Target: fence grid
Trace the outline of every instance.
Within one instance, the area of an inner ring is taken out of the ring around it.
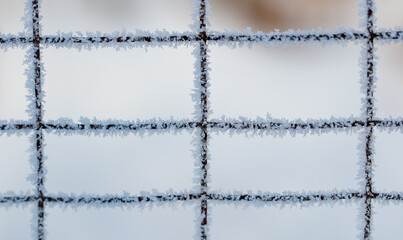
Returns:
[[[26,13],[30,19],[32,27],[32,36],[0,35],[0,45],[20,46],[31,45],[32,49],[31,64],[32,77],[34,82],[32,103],[30,107],[35,116],[32,122],[0,122],[0,135],[6,132],[17,133],[24,130],[34,131],[34,146],[36,166],[36,194],[28,196],[0,196],[0,203],[8,203],[15,204],[28,202],[37,204],[37,240],[45,240],[45,209],[46,203],[77,203],[90,204],[101,203],[106,204],[123,203],[164,202],[198,200],[201,204],[200,239],[206,240],[208,236],[207,227],[209,201],[249,202],[253,201],[268,202],[294,202],[323,201],[362,199],[364,203],[365,213],[363,217],[365,224],[362,235],[363,239],[371,239],[372,213],[372,203],[374,199],[403,201],[403,194],[395,193],[380,193],[373,190],[372,168],[373,162],[373,132],[376,127],[403,128],[403,119],[395,119],[383,120],[374,118],[374,42],[382,40],[403,41],[403,31],[376,31],[374,25],[374,0],[364,0],[365,9],[366,27],[365,32],[353,31],[345,31],[334,33],[312,32],[274,32],[266,34],[227,33],[211,32],[207,31],[207,0],[196,0],[198,29],[193,29],[197,33],[134,36],[110,36],[106,35],[98,36],[77,37],[70,34],[55,36],[42,36],[40,30],[40,0],[28,0],[30,12]],[[199,110],[199,121],[122,122],[102,122],[81,124],[43,121],[42,100],[42,84],[41,45],[52,44],[58,45],[67,44],[135,43],[140,42],[148,43],[159,42],[171,43],[190,42],[198,43],[197,61],[196,67],[199,71],[196,75],[197,80],[201,85],[197,86],[200,96],[196,96],[199,102],[195,102]],[[301,121],[245,120],[229,119],[221,121],[209,121],[208,78],[208,46],[209,42],[230,42],[241,43],[260,42],[264,43],[303,42],[351,41],[353,40],[364,40],[366,45],[365,64],[365,75],[362,81],[365,86],[365,95],[363,99],[363,108],[365,119],[355,118],[322,120],[305,122]],[[187,194],[168,194],[141,196],[54,196],[46,195],[44,189],[44,169],[43,130],[60,131],[102,131],[107,130],[118,131],[159,130],[165,129],[200,129],[200,150],[198,154],[200,159],[200,192]],[[245,194],[226,194],[208,193],[208,147],[209,129],[221,129],[280,130],[296,132],[317,131],[323,131],[335,129],[351,129],[360,128],[365,129],[365,161],[364,174],[365,189],[361,192],[316,193],[308,194],[265,194],[261,195]]]

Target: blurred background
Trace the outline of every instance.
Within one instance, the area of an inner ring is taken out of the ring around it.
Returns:
[[[361,100],[360,83],[360,53],[364,42],[324,45],[313,44],[272,49],[261,45],[237,48],[211,44],[209,48],[212,118],[230,117],[303,119],[360,116]],[[164,46],[126,49],[100,48],[88,50],[46,47],[41,51],[46,73],[44,80],[45,102],[45,121],[67,117],[76,122],[82,117],[103,119],[144,120],[155,118],[193,119],[194,105],[191,100],[194,78],[193,67],[196,60],[192,53],[195,46],[191,44],[175,48]],[[47,178],[45,185],[49,193],[139,194],[143,191],[198,191],[194,170],[191,141],[199,133],[183,131],[176,134],[159,134],[148,136],[105,137],[45,134]],[[246,137],[245,133],[235,134],[212,132],[210,136],[210,187],[212,191],[228,193],[236,191],[260,192],[359,190],[359,133],[328,133],[320,136]],[[265,239],[269,236],[274,239],[355,239],[362,233],[358,220],[363,207],[361,201],[349,204],[329,206],[314,205],[310,208],[267,206],[262,207],[211,203],[209,209],[210,239]],[[199,202],[184,204],[170,204],[142,210],[138,208],[68,208],[46,205],[47,239],[99,239],[122,238],[151,239],[192,239],[196,233]],[[172,32],[192,31],[192,4],[187,0],[42,0],[42,35],[82,31],[110,33],[124,29],[128,32],[166,30]],[[211,10],[209,30],[217,31],[250,29],[265,32],[292,29],[333,31],[342,26],[360,31],[357,1],[345,0],[210,0]],[[384,45],[377,43],[376,117],[403,117],[402,73],[403,43]],[[25,48],[0,50],[0,120],[28,120],[24,68]],[[10,191],[34,194],[34,186],[25,178],[32,172],[29,160],[29,135],[0,135],[0,195]],[[403,179],[399,170],[403,165],[402,134],[376,131],[375,188],[379,191],[402,191]],[[0,206],[0,239],[30,239],[34,206]],[[402,234],[403,206],[387,206],[376,203],[374,209],[374,239],[394,239]],[[0,0],[0,34],[24,32],[23,17],[25,0]],[[402,0],[378,0],[376,4],[377,29],[403,28]]]

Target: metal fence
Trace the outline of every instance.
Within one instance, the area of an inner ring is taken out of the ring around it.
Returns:
[[[35,146],[36,176],[36,194],[31,196],[4,196],[0,197],[0,203],[18,204],[24,202],[29,202],[37,204],[37,240],[45,239],[44,230],[46,204],[51,202],[92,204],[97,203],[107,204],[120,203],[126,204],[144,202],[186,201],[195,200],[201,203],[200,239],[207,239],[207,225],[208,205],[209,201],[232,201],[289,202],[326,201],[360,199],[364,201],[365,214],[361,217],[365,220],[365,225],[362,230],[362,239],[369,239],[371,235],[372,203],[373,199],[403,201],[403,195],[377,192],[373,190],[372,168],[373,162],[373,133],[375,127],[396,128],[403,128],[403,119],[383,120],[374,118],[374,42],[381,40],[403,40],[403,31],[376,31],[374,27],[374,0],[365,0],[366,24],[365,31],[325,33],[309,33],[299,32],[283,33],[277,32],[265,34],[242,34],[210,33],[206,27],[207,0],[197,0],[198,24],[195,34],[184,34],[164,36],[149,35],[139,36],[129,35],[114,37],[106,35],[90,37],[58,36],[42,36],[40,30],[40,10],[38,0],[28,1],[30,11],[26,12],[32,23],[32,36],[21,36],[3,35],[0,39],[0,44],[18,46],[27,45],[32,48],[31,65],[28,69],[32,74],[34,86],[31,90],[33,98],[30,107],[34,116],[32,122],[4,122],[0,126],[1,133],[31,130],[36,133],[32,144]],[[42,79],[43,71],[41,63],[41,44],[62,44],[143,43],[161,42],[171,43],[180,42],[193,42],[198,44],[197,72],[196,76],[200,84],[197,89],[199,94],[195,103],[200,111],[198,121],[182,122],[169,121],[165,122],[115,123],[61,124],[43,121]],[[364,76],[365,94],[363,98],[363,105],[365,120],[361,118],[336,121],[293,122],[253,121],[238,120],[234,121],[211,121],[207,118],[209,113],[208,88],[208,46],[210,42],[233,42],[237,43],[254,42],[274,43],[289,42],[303,42],[350,41],[352,40],[362,40],[365,44],[366,53],[363,55],[365,63]],[[148,130],[179,129],[200,129],[200,150],[198,154],[200,162],[200,192],[189,194],[178,194],[120,197],[62,197],[46,196],[44,189],[44,163],[43,134],[44,130],[62,131],[135,131],[144,129]],[[328,194],[309,194],[263,195],[241,194],[226,195],[208,192],[208,147],[209,129],[222,129],[253,129],[259,131],[273,131],[277,130],[294,131],[310,131],[321,130],[361,128],[366,131],[365,140],[365,162],[364,173],[365,189],[357,192],[344,192]]]

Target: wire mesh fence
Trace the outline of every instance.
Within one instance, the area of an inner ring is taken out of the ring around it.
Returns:
[[[29,45],[27,74],[28,78],[27,85],[30,91],[30,103],[31,121],[25,122],[10,121],[1,123],[0,127],[1,133],[18,133],[24,130],[35,131],[32,139],[33,151],[33,164],[35,168],[36,193],[32,195],[1,196],[0,203],[16,204],[26,202],[35,203],[37,208],[36,224],[37,240],[45,240],[45,210],[47,203],[59,203],[104,204],[153,202],[200,201],[199,239],[208,239],[208,204],[212,201],[245,202],[290,202],[294,203],[360,199],[364,201],[362,239],[370,239],[372,228],[372,205],[374,199],[399,201],[403,200],[403,194],[375,192],[373,188],[373,139],[374,129],[378,127],[403,129],[403,119],[393,119],[383,120],[374,118],[374,97],[375,65],[374,42],[384,40],[403,41],[403,31],[376,31],[374,27],[374,0],[363,0],[363,9],[366,27],[364,31],[341,30],[337,32],[272,32],[267,34],[259,33],[224,33],[208,31],[207,22],[208,4],[206,0],[195,1],[196,22],[192,33],[174,34],[164,33],[145,35],[114,35],[74,36],[70,34],[60,34],[56,36],[41,36],[40,0],[28,1],[26,14],[27,24],[31,28],[32,36],[0,35],[0,45],[16,47]],[[208,49],[210,43],[228,43],[241,44],[254,42],[279,44],[284,43],[347,41],[362,40],[364,47],[361,84],[363,89],[362,107],[363,117],[353,118],[310,121],[262,120],[251,120],[229,119],[220,121],[209,119],[209,60]],[[116,121],[103,121],[83,123],[63,122],[64,121],[48,122],[43,120],[43,70],[41,56],[42,45],[50,45],[70,47],[76,44],[89,46],[103,44],[120,45],[138,43],[150,44],[155,43],[177,44],[182,42],[197,43],[195,54],[197,59],[195,67],[196,88],[193,98],[197,110],[195,114],[197,120],[144,122]],[[100,132],[113,132],[151,130],[174,130],[177,129],[199,129],[197,156],[199,167],[200,191],[194,193],[133,196],[59,196],[47,195],[44,186],[44,131],[68,131],[72,133],[81,131]],[[359,128],[366,132],[362,140],[364,144],[362,155],[365,159],[362,169],[363,190],[355,192],[320,193],[312,194],[228,194],[210,193],[208,187],[209,133],[210,129],[271,131],[300,132],[324,132],[336,129],[351,129]]]

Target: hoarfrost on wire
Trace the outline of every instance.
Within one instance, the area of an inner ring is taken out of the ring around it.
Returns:
[[[44,131],[65,135],[78,134],[108,136],[124,136],[128,134],[175,134],[183,130],[192,132],[197,129],[192,140],[195,176],[194,181],[196,187],[202,181],[210,182],[208,173],[210,154],[207,150],[209,142],[200,139],[203,134],[201,128],[205,123],[209,132],[236,134],[244,134],[248,136],[261,136],[270,135],[282,137],[288,134],[292,135],[323,134],[327,132],[360,132],[360,143],[357,147],[360,170],[357,177],[361,185],[361,190],[357,192],[347,189],[339,191],[295,192],[274,193],[261,191],[256,194],[239,192],[227,193],[212,192],[208,187],[201,187],[201,192],[206,191],[208,195],[203,195],[199,192],[144,192],[139,196],[133,196],[125,192],[120,195],[96,195],[84,194],[78,195],[62,193],[54,195],[46,194],[46,204],[59,204],[76,207],[82,205],[93,207],[115,206],[120,207],[138,206],[142,208],[160,204],[168,207],[170,201],[187,200],[182,203],[204,200],[212,201],[218,204],[233,204],[237,206],[242,202],[250,202],[249,206],[277,205],[281,207],[292,206],[309,207],[316,203],[323,204],[348,204],[352,201],[362,202],[368,190],[366,177],[373,178],[373,166],[368,164],[368,160],[373,161],[374,137],[367,140],[371,128],[375,126],[384,131],[403,131],[403,118],[396,119],[373,119],[371,113],[375,112],[376,60],[374,43],[369,40],[374,30],[375,16],[367,14],[376,10],[372,0],[363,0],[359,2],[361,20],[360,25],[367,30],[361,31],[340,27],[335,31],[324,31],[320,29],[310,31],[290,30],[283,32],[276,30],[270,33],[252,32],[249,27],[243,31],[232,31],[218,32],[209,30],[209,21],[210,7],[207,1],[199,0],[192,0],[194,21],[189,32],[170,32],[163,30],[152,32],[138,30],[134,33],[129,33],[124,30],[106,34],[100,32],[90,33],[73,32],[67,33],[60,32],[55,35],[41,36],[40,44],[32,46],[28,44],[37,41],[32,33],[33,28],[41,32],[40,17],[35,15],[36,11],[33,7],[35,1],[27,0],[24,19],[25,31],[16,35],[0,33],[0,48],[5,51],[9,48],[26,48],[26,86],[29,90],[27,111],[30,117],[29,121],[20,121],[16,120],[0,121],[0,136],[4,134],[28,134],[35,131],[31,138],[31,160],[32,174],[29,178],[40,191],[46,193],[46,167],[40,169],[38,158],[46,163]],[[210,119],[209,84],[209,45],[214,44],[235,47],[251,46],[256,43],[272,48],[282,46],[286,48],[294,45],[318,43],[324,47],[330,44],[345,44],[348,40],[363,45],[360,61],[361,75],[362,108],[360,117],[320,119],[296,120],[274,119],[268,114],[266,118],[251,119],[247,117]],[[43,122],[37,120],[42,118],[44,109],[37,108],[45,103],[45,94],[41,87],[45,78],[45,69],[42,62],[35,57],[36,51],[50,46],[80,50],[102,47],[110,47],[118,50],[130,48],[175,47],[180,45],[193,47],[195,60],[194,69],[194,88],[192,94],[192,100],[195,105],[193,119],[165,119],[155,118],[147,120],[125,121],[111,118],[103,120],[81,117],[78,124],[66,118]],[[22,205],[31,201],[38,201],[40,197],[21,193],[6,192],[0,195],[1,206]],[[397,28],[390,32],[378,28],[375,39],[381,44],[403,41],[403,28]],[[391,200],[396,203],[403,198],[403,192],[391,192],[376,196],[376,201],[386,204]],[[366,213],[362,206],[357,227],[361,230],[367,227],[364,217]],[[197,230],[196,239],[202,238],[199,226],[204,217],[201,213],[195,220]],[[38,236],[37,211],[34,215],[32,230],[36,239]],[[204,228],[205,234],[209,236],[209,223]],[[201,40],[203,34],[207,34],[207,43]],[[47,235],[45,229],[39,229],[39,234]],[[211,222],[211,215],[207,215],[208,222]],[[40,10],[41,0],[36,3]],[[201,206],[197,205],[196,210],[200,211]],[[207,159],[207,164],[202,163]],[[38,67],[40,74],[38,79]],[[372,154],[368,155],[368,149]]]

